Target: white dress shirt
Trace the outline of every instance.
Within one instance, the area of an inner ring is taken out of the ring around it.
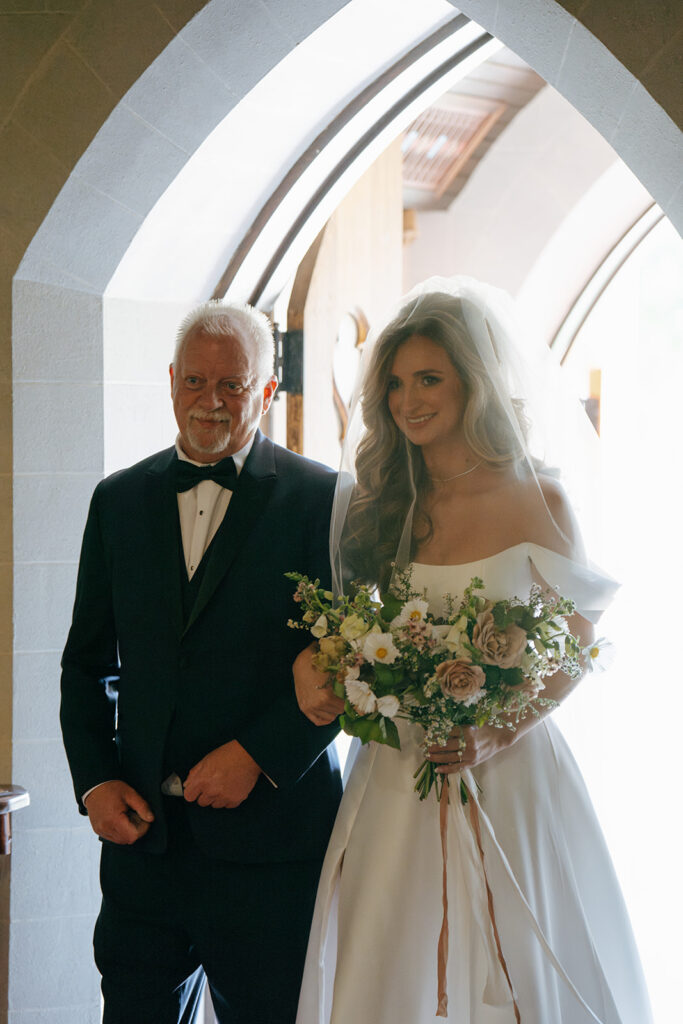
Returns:
[[[188,490],[177,494],[178,507],[183,549],[188,578],[191,580],[201,560],[222,522],[234,492],[207,478]],[[246,445],[233,455],[236,471],[239,476],[253,443],[253,436]],[[175,443],[178,459],[199,466],[215,465],[217,463],[198,463],[188,457],[182,449],[179,434]]]

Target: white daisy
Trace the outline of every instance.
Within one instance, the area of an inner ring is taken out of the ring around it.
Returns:
[[[413,622],[425,622],[428,609],[428,605],[427,601],[415,599],[407,602],[402,609],[398,616],[393,620],[392,625],[402,625]]]
[[[398,657],[399,653],[394,645],[391,633],[370,633],[365,640],[363,648],[363,653],[366,659],[371,662],[379,662],[383,664],[391,664]]]

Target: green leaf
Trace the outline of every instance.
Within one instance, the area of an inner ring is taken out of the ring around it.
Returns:
[[[401,749],[399,735],[397,727],[393,720],[382,717],[379,719],[380,729],[384,738],[381,741],[395,749]]]
[[[348,716],[344,716],[344,731],[349,735],[358,737],[364,745],[372,741],[380,743],[386,743],[381,730],[381,718],[377,718],[373,719],[365,717],[361,717],[351,721]]]
[[[402,607],[402,602],[392,593],[381,594],[382,607],[380,612],[382,618],[389,622],[395,618],[401,611]]]
[[[402,681],[403,675],[403,668],[399,665],[394,667],[383,664],[377,661],[373,666],[374,673],[377,681],[382,688],[386,687],[393,688],[395,684]]]
[[[525,681],[525,676],[520,667],[510,668],[511,669],[502,670],[504,681],[507,685],[515,687],[523,685]]]
[[[502,671],[499,666],[485,664],[481,666],[483,668],[486,678],[486,684],[488,690],[500,684],[502,675]]]
[[[494,624],[497,629],[501,630],[505,627],[506,621],[506,609],[501,603],[497,603],[491,608]]]

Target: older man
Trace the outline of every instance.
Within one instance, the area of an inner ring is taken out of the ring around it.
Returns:
[[[179,433],[174,446],[100,482],[94,493],[84,535],[73,620],[63,660],[61,721],[77,799],[103,843],[101,869],[102,905],[95,932],[95,958],[102,975],[105,1024],[172,1024],[190,1019],[206,974],[220,1023],[285,1024],[293,1019],[319,869],[341,792],[336,758],[325,749],[334,732],[314,727],[297,708],[290,667],[307,638],[286,626],[295,609],[285,571],[298,570],[325,580],[329,573],[327,543],[334,474],[271,443],[257,428],[275,393],[272,334],[267,319],[251,308],[209,303],[194,311],[182,325],[170,373],[173,405]]]

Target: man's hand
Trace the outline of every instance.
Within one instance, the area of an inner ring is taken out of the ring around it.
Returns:
[[[87,795],[85,805],[92,828],[97,835],[118,845],[131,845],[147,832],[154,817],[149,805],[132,787],[119,779],[100,784]]]
[[[316,650],[316,645],[312,644],[298,654],[293,666],[293,671],[297,701],[302,712],[313,723],[320,726],[330,724],[344,711],[344,701],[336,696],[329,683],[327,675],[314,667],[312,658]]]
[[[195,801],[201,806],[210,806],[216,808],[235,808],[249,796],[261,773],[260,767],[237,740],[233,740],[210,752],[191,769],[184,784],[184,799],[191,802]]]

